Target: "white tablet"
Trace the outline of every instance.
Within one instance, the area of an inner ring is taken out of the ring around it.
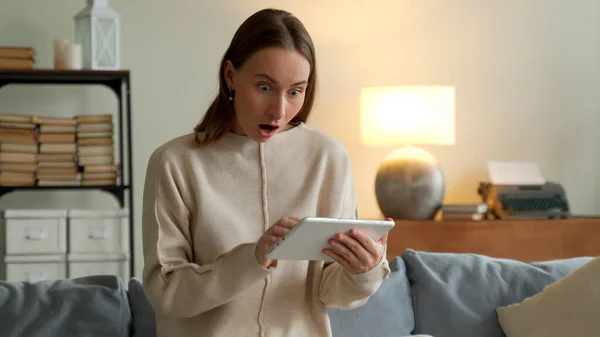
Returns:
[[[280,260],[306,260],[331,262],[333,260],[321,251],[326,248],[331,248],[327,241],[338,233],[346,233],[353,229],[357,229],[368,235],[376,241],[378,240],[391,230],[395,224],[393,221],[373,220],[337,219],[331,218],[306,217],[296,224],[265,256],[267,259]]]

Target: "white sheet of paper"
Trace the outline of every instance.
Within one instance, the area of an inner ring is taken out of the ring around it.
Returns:
[[[516,185],[542,185],[546,183],[536,162],[514,162],[492,161],[487,161],[490,180],[493,184]]]

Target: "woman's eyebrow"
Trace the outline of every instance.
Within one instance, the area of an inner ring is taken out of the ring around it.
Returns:
[[[262,77],[267,79],[275,84],[278,84],[276,80],[270,76],[266,74],[262,73],[257,73],[259,74],[255,74],[255,77]],[[292,85],[292,86],[296,86],[304,84],[305,84],[308,82],[305,80],[297,82],[293,84]]]

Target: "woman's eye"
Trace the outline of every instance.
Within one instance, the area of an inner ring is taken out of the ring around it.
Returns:
[[[270,89],[270,87],[269,86],[265,84],[261,84],[260,86],[259,84],[259,90],[264,91],[269,91]]]
[[[290,90],[290,95],[295,96],[299,95],[301,92],[300,90],[292,90],[291,92]]]

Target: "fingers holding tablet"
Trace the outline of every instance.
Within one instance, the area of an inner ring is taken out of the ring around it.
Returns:
[[[260,265],[266,268],[274,267],[277,263],[276,260],[267,259],[265,255],[272,247],[296,225],[301,220],[295,217],[284,217],[272,226],[259,238],[255,252],[255,257]]]
[[[346,233],[339,233],[333,238],[328,241],[331,248],[323,250],[323,253],[329,256],[342,265],[349,273],[354,274],[367,272],[377,265],[383,256],[387,242],[387,234],[376,241],[368,235],[357,229],[352,229]],[[392,218],[386,218],[386,221],[392,221]]]
[[[359,273],[364,272],[364,261],[369,260],[369,253],[362,245],[359,241],[352,237],[343,233],[338,233],[331,239],[328,242],[331,248],[324,251],[325,254],[331,257],[351,273]]]
[[[384,249],[382,244],[373,240],[372,238],[358,230],[352,229],[347,234],[343,233],[336,234],[335,239],[329,239],[330,249],[325,249],[323,253],[329,256],[339,263],[351,274],[357,274],[366,272],[372,269],[381,259]]]
[[[355,240],[361,245],[365,248],[368,254],[374,255],[378,253],[378,249],[377,242],[367,235],[355,229],[353,229],[349,231],[348,235]]]

